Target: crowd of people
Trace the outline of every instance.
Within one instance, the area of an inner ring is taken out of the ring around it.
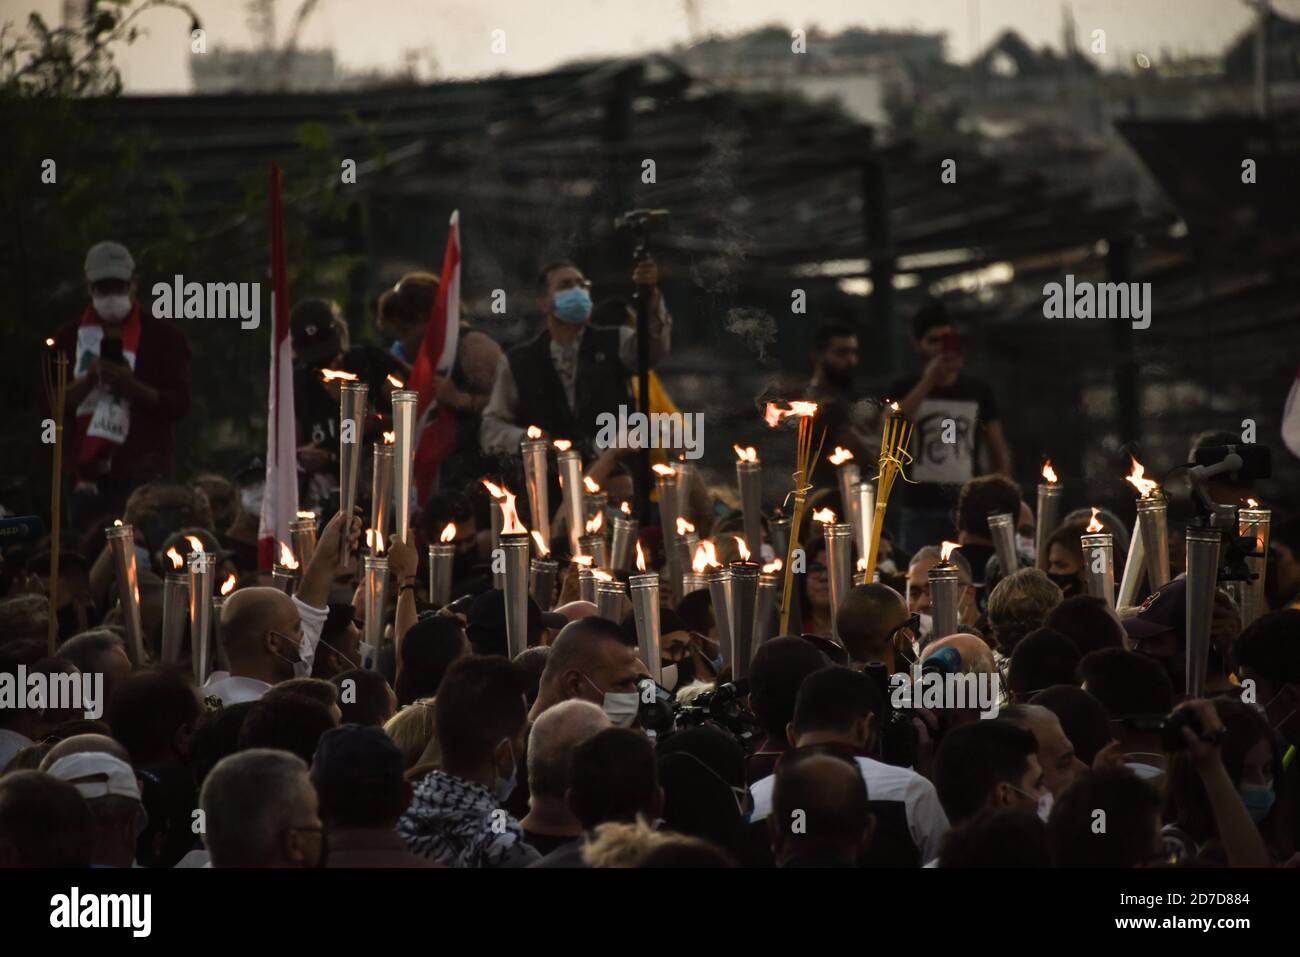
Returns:
[[[1034,567],[1035,513],[1014,481],[993,389],[964,371],[955,320],[936,302],[915,315],[911,333],[923,369],[887,387],[914,426],[912,483],[892,504],[876,582],[857,584],[833,607],[822,525],[806,530],[788,630],[759,643],[743,677],[732,674],[710,589],[661,589],[661,661],[643,661],[630,602],[609,619],[582,597],[569,531],[557,513],[548,546],[561,571],[551,600],[529,599],[526,651],[508,656],[506,598],[493,580],[491,500],[479,479],[524,488],[517,448],[529,425],[580,450],[612,520],[633,497],[630,450],[598,445],[596,415],[633,402],[637,327],[626,299],[592,300],[588,278],[569,260],[547,263],[536,280],[542,331],[510,349],[465,323],[453,372],[437,384],[437,402],[455,417],[435,485],[414,514],[409,541],[367,542],[368,481],[354,515],[338,512],[338,378],[322,371],[343,371],[369,382],[368,442],[390,427],[389,395],[411,372],[438,289],[438,276],[410,273],[376,299],[377,326],[392,346],[352,343],[338,307],[322,298],[298,302],[292,316],[301,505],[321,517],[315,549],[286,591],[258,563],[257,534],[266,467],[255,456],[229,475],[172,476],[174,431],[189,412],[189,355],[184,333],[140,304],[130,251],[102,242],[86,256],[87,309],[53,336],[72,368],[66,430],[69,508],[52,603],[50,540],[6,546],[0,587],[0,687],[16,689],[33,676],[93,676],[103,681],[99,709],[0,694],[0,865],[11,867],[979,867],[1296,866],[1300,787],[1293,757],[1300,726],[1300,515],[1272,523],[1265,613],[1249,622],[1224,590],[1216,594],[1203,695],[1186,695],[1189,630],[1181,537],[1171,523],[1168,581],[1132,608],[1090,594],[1080,537],[1090,514],[1070,513],[1046,537],[1046,568]],[[198,540],[235,584],[214,627],[220,665],[197,684],[188,639],[177,662],[162,663],[163,577]],[[852,327],[828,323],[816,330],[805,396],[817,401],[826,443],[871,464],[881,448],[855,379],[858,344]],[[736,557],[742,520],[727,482],[692,476],[681,512],[724,561]],[[118,519],[134,529],[144,654],[129,647],[106,531]],[[935,705],[893,693],[937,666],[997,688],[996,707]],[[358,556],[382,549],[392,576],[377,649],[368,649]],[[928,576],[948,540],[958,575],[957,631],[936,634]],[[631,282],[648,290],[652,360],[668,354],[672,322],[651,260],[638,264]],[[452,601],[428,601],[426,550],[453,525]],[[1002,567],[989,515],[1015,516],[1021,567]],[[665,538],[651,509],[636,538],[652,569],[666,569]],[[809,504],[847,511],[830,468],[818,461]],[[1242,504],[1255,490],[1230,473],[1210,485],[1217,503]],[[762,562],[778,557],[775,523],[763,519]],[[1100,515],[1125,555],[1129,531],[1117,515]],[[651,406],[671,412],[673,403],[656,379]],[[1208,433],[1190,447],[1226,444]]]

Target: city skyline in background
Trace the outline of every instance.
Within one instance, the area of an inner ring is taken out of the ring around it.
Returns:
[[[1241,0],[969,0],[924,0],[901,8],[888,0],[805,0],[796,6],[785,0],[552,0],[545,4],[505,0],[442,0],[416,6],[405,0],[322,0],[305,20],[295,42],[299,50],[331,50],[341,73],[407,74],[423,81],[540,72],[577,59],[647,54],[714,35],[733,36],[770,24],[836,33],[848,28],[945,33],[948,59],[960,63],[968,61],[1006,30],[1014,30],[1035,48],[1061,49],[1066,10],[1073,16],[1077,44],[1105,70],[1125,68],[1139,52],[1155,62],[1165,54],[1198,56],[1218,53],[1253,22],[1253,11]],[[193,93],[188,25],[180,11],[150,10],[138,22],[144,32],[132,46],[117,48],[117,59],[128,94]],[[208,52],[254,49],[260,45],[248,3],[231,0],[190,0],[207,32]],[[64,0],[29,0],[24,4],[6,2],[2,20],[20,25],[33,10],[53,25],[61,22]],[[275,43],[283,47],[300,2],[285,0],[274,4]],[[1106,54],[1093,56],[1089,50],[1093,29],[1106,30]],[[1275,12],[1300,17],[1300,0],[1272,0]],[[504,30],[505,52],[492,52],[494,30]]]

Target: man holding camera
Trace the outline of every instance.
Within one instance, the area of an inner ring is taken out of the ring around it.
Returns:
[[[498,362],[490,399],[483,413],[480,440],[484,452],[516,455],[528,425],[536,425],[549,436],[571,440],[577,447],[590,446],[598,432],[597,415],[632,406],[629,377],[637,368],[637,335],[635,327],[600,328],[591,326],[591,283],[574,263],[560,260],[544,266],[537,278],[539,298],[547,326],[534,338],[509,350]],[[658,288],[658,273],[655,261],[647,256],[638,263],[632,275],[633,284],[650,288],[650,360],[652,364],[670,350],[671,319]]]
[[[86,288],[91,300],[78,322],[65,323],[54,335],[54,347],[67,357],[70,373],[64,413],[72,418],[64,434],[69,438],[64,463],[75,479],[71,505],[74,526],[81,530],[90,521],[107,514],[120,514],[132,489],[172,472],[175,423],[188,414],[190,401],[190,344],[179,327],[151,315],[136,298],[138,279],[130,252],[119,243],[107,241],[92,246],[85,259]]]

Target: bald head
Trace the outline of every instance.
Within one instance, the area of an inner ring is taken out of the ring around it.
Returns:
[[[538,697],[530,714],[535,720],[548,708],[562,701],[579,698],[598,704],[602,702],[604,694],[634,692],[638,690],[637,679],[647,671],[617,624],[607,619],[592,616],[571,622],[563,628],[552,644],[541,680]]]
[[[852,762],[834,755],[813,753],[793,761],[783,762],[778,768],[774,785],[769,826],[775,856],[780,863],[801,850],[813,848],[830,852],[852,865],[870,840],[872,824],[866,784],[859,769]],[[796,829],[795,822],[803,826]]]
[[[543,712],[533,724],[529,737],[527,758],[529,787],[532,794],[544,797],[562,798],[568,785],[569,769],[573,750],[583,742],[612,725],[602,708],[590,702],[578,699],[572,699],[560,703]]]
[[[852,660],[856,662],[864,662],[887,660],[889,637],[892,631],[908,619],[909,613],[905,599],[897,591],[883,584],[858,584],[851,588],[838,614],[837,621],[839,635]]]
[[[110,737],[98,734],[82,734],[72,736],[55,744],[42,760],[39,767],[40,771],[46,771],[58,760],[69,755],[88,752],[103,752],[118,758],[129,765],[131,761],[128,751],[122,744]]]
[[[969,673],[993,675],[997,672],[991,649],[983,640],[976,636],[963,633],[957,633],[935,641],[925,647],[923,661],[942,649],[950,647],[955,649],[961,657],[962,666],[961,673],[965,674]]]
[[[1074,746],[1064,731],[1060,721],[1055,713],[1044,706],[1031,704],[1018,704],[1002,710],[1000,718],[1010,721],[1032,732],[1038,745],[1038,760],[1043,772],[1045,785],[1054,796],[1061,794],[1079,773],[1088,768],[1077,756]]]
[[[221,622],[221,639],[233,670],[242,665],[260,663],[271,656],[272,645],[267,637],[273,631],[296,638],[300,625],[298,612],[290,597],[278,589],[269,587],[251,587],[236,591],[228,597],[222,609]]]

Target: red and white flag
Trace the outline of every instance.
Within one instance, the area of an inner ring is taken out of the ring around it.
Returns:
[[[298,505],[298,487],[296,449],[296,432],[286,255],[281,198],[281,172],[276,164],[272,162],[270,175],[271,259],[272,288],[271,295],[272,326],[268,399],[266,470],[258,537],[259,571],[270,571],[272,564],[279,560],[282,544],[287,547],[291,541],[290,524],[296,517]]]
[[[450,409],[439,407],[434,399],[440,377],[450,375],[456,358],[460,320],[461,255],[458,210],[450,216],[449,232],[437,294],[407,388],[418,393],[417,408],[416,446],[413,464],[413,474],[418,503],[426,502],[440,464],[455,447],[455,417]]]

